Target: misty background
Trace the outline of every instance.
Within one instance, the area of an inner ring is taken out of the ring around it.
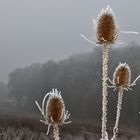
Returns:
[[[102,90],[102,47],[93,46],[84,40],[80,35],[82,33],[90,39],[93,40],[95,39],[92,20],[97,20],[99,12],[109,4],[112,8],[116,17],[116,21],[120,30],[129,31],[135,31],[140,32],[140,19],[138,18],[140,1],[136,0],[132,1],[126,1],[118,0],[114,1],[108,0],[39,0],[4,0],[0,0],[0,139],[3,131],[7,130],[4,135],[11,136],[17,131],[20,135],[24,134],[33,135],[37,137],[38,132],[46,132],[46,127],[38,121],[43,118],[42,117],[35,103],[35,99],[40,103],[46,93],[52,90],[52,88],[56,88],[61,91],[67,108],[71,114],[71,119],[74,123],[68,127],[62,128],[64,134],[68,131],[72,135],[78,135],[73,133],[78,131],[80,135],[85,135],[87,140],[91,139],[86,136],[90,134],[92,140],[94,138],[93,134],[97,135],[96,139],[100,138]],[[124,62],[128,63],[132,72],[132,82],[140,73],[140,35],[130,34],[121,34],[120,32],[118,39],[125,43],[124,45],[115,45],[110,47],[109,54],[109,77],[112,79],[113,72],[120,62],[124,63]],[[136,86],[132,88],[133,90],[124,93],[122,112],[120,121],[121,129],[124,124],[124,129],[120,130],[122,136],[133,138],[137,140],[140,136],[139,130],[140,118],[139,111],[140,113],[140,80],[138,80]],[[108,118],[109,122],[108,132],[112,134],[112,129],[109,129],[113,126],[115,119],[117,100],[117,91],[109,90]],[[28,131],[28,129],[22,130],[25,127],[30,128],[32,132]],[[12,129],[8,130],[12,125]],[[14,135],[12,139],[16,139]],[[131,126],[130,130],[128,126]],[[16,130],[18,128],[21,130]]]
[[[87,0],[35,0],[21,0],[23,1],[15,0],[0,0],[0,81],[8,82],[8,74],[14,70],[15,68],[22,67],[38,62],[44,63],[49,60],[55,60],[57,61],[61,59],[67,58],[73,54],[78,54],[86,52],[91,52],[93,47],[79,36],[82,33],[90,38],[94,38],[92,19],[97,19],[97,16],[102,8],[106,8],[109,4],[114,11],[118,25],[120,26],[120,30],[140,31],[140,19],[137,17],[139,12],[139,8],[140,2],[137,0],[127,2],[120,0],[115,1],[109,0]],[[126,43],[129,43],[134,40],[139,43],[139,36],[126,34],[120,34],[119,39]]]

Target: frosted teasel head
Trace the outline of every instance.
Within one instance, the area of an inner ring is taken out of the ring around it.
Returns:
[[[120,63],[117,68],[116,68],[114,73],[113,76],[113,82],[116,87],[119,87],[128,88],[129,84],[130,86],[131,75],[130,66],[129,68],[128,64],[125,63],[123,64]]]
[[[93,44],[98,46],[98,45],[102,44],[100,45],[108,44],[106,45],[113,44],[114,44],[117,39],[118,35],[118,27],[116,23],[115,17],[113,11],[109,5],[108,5],[106,9],[103,9],[103,7],[100,13],[99,13],[97,22],[96,23],[94,19],[93,21],[94,27],[94,31],[96,36],[96,40],[95,42],[88,39],[82,34],[81,35],[84,39]]]
[[[119,27],[116,22],[114,13],[111,7],[108,5],[106,9],[102,9],[98,16],[97,22],[94,20],[93,19],[94,31],[96,37],[95,42],[93,39],[93,41],[87,38],[85,35],[81,34],[81,38],[82,37],[87,41],[92,44],[96,46],[103,45],[107,44],[108,46],[111,45],[117,45],[115,44],[119,45],[124,44],[121,40],[118,40],[118,37],[120,33],[131,34],[139,34],[138,32],[132,31],[125,31],[119,30]]]
[[[47,126],[48,124],[48,128],[47,135],[49,132],[50,126],[53,125],[61,125],[71,123],[71,121],[66,122],[67,118],[68,120],[70,115],[65,109],[65,105],[61,95],[61,91],[60,93],[57,89],[54,89],[48,93],[44,96],[44,98],[42,102],[42,106],[41,108],[37,101],[35,102],[40,111],[44,118],[44,120],[39,120],[42,122],[46,124]]]
[[[131,89],[130,87],[134,86],[135,84],[136,86],[136,82],[140,77],[140,75],[136,78],[132,84],[131,83],[131,71],[129,65],[125,63],[119,63],[119,65],[117,66],[113,75],[113,79],[112,82],[109,78],[109,80],[112,85],[113,86],[108,86],[115,89],[117,88],[121,88],[125,90]]]
[[[117,37],[117,32],[118,34],[117,29],[118,31],[117,26],[115,22],[115,17],[113,11],[110,7],[109,5],[106,9],[102,9],[102,10],[99,15],[98,18],[96,25],[97,26],[96,29],[96,35],[97,41],[95,41],[99,44],[112,44],[116,41]]]

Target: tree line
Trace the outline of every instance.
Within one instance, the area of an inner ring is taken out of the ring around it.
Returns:
[[[102,91],[102,73],[101,69],[102,65],[102,47],[94,47],[92,52],[87,53],[83,54],[76,54],[72,56],[67,59],[56,62],[51,60],[43,64],[37,63],[23,68],[19,68],[15,70],[11,73],[9,75],[8,90],[9,88],[9,98],[14,98],[17,102],[18,106],[26,110],[31,111],[37,111],[35,104],[35,100],[41,102],[45,94],[51,90],[52,88],[56,88],[61,91],[67,107],[73,118],[86,118],[100,120],[101,113]],[[120,62],[125,62],[129,65],[132,72],[132,80],[140,74],[140,46],[133,42],[129,46],[115,47],[111,47],[109,54],[109,66],[110,70],[109,72],[109,76],[112,80],[113,72]],[[140,93],[139,95],[140,87],[140,79],[132,91],[124,92],[124,98],[122,114],[122,119],[129,122],[133,120],[133,123],[140,123],[140,117],[139,113],[140,109]],[[109,115],[112,120],[115,118],[116,111],[117,97],[117,90],[115,93],[111,88],[109,91]]]

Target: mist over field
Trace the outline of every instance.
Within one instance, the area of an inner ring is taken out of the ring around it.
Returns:
[[[101,110],[102,106],[102,58],[103,48],[92,45],[82,38],[79,34],[83,34],[93,41],[96,41],[92,20],[98,18],[98,14],[102,8],[106,8],[109,4],[115,13],[116,21],[119,27],[119,31],[131,31],[140,32],[140,20],[138,17],[140,1],[130,1],[128,2],[119,0],[115,1],[105,0],[100,1],[94,0],[83,1],[79,0],[58,0],[60,1],[53,0],[49,1],[43,0],[26,0],[22,1],[16,0],[5,0],[7,1],[0,0],[0,80],[0,140],[53,140],[53,129],[51,128],[48,137],[46,134],[47,130],[47,126],[39,121],[43,119],[35,103],[36,99],[41,104],[42,100],[46,93],[50,92],[52,88],[56,88],[60,91],[65,103],[66,108],[71,114],[70,119],[73,123],[61,126],[60,131],[61,140],[99,140],[101,137],[101,120],[102,114]],[[112,81],[114,69],[118,66],[119,62],[126,63],[130,66],[131,72],[131,83],[140,73],[140,35],[119,33],[118,41],[119,39],[125,44],[121,45],[116,44],[109,47],[109,76]],[[131,89],[133,90],[124,91],[124,95],[119,126],[118,140],[139,140],[140,138],[140,80],[138,80],[136,85]],[[117,90],[114,93],[113,89],[109,89],[108,114],[108,123],[107,130],[110,139],[112,135],[112,129],[114,126],[116,114],[117,98],[118,97]]]
[[[12,72],[15,68],[22,67],[38,62],[44,63],[49,60],[58,60],[62,59],[67,58],[72,55],[78,53],[92,52],[93,47],[83,39],[80,35],[81,33],[87,36],[92,39],[95,39],[95,35],[93,29],[93,25],[92,20],[95,19],[97,20],[98,15],[101,9],[107,7],[109,4],[115,12],[116,20],[120,30],[131,31],[135,31],[140,32],[140,20],[138,17],[140,1],[136,0],[126,3],[126,1],[118,0],[113,1],[111,0],[99,0],[101,1],[93,0],[84,1],[78,0],[58,0],[60,1],[52,0],[40,0],[42,1],[34,0],[21,0],[23,1],[15,0],[5,0],[7,1],[0,0],[0,15],[1,19],[0,26],[0,69],[1,67],[0,76],[1,77],[0,81],[8,82],[8,73]],[[120,34],[118,39],[127,44],[133,41],[139,42],[139,36],[134,35],[130,34]]]

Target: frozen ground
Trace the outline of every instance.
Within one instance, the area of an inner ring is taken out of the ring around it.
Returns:
[[[7,128],[0,128],[0,140],[53,140],[52,135],[46,136],[45,133],[41,132],[33,131],[28,128],[17,128],[9,127]],[[83,131],[77,133],[77,135],[75,131],[75,134],[72,134],[68,132],[64,133],[61,133],[61,139],[66,140],[98,140],[100,139],[99,134],[95,134],[94,132],[90,132],[85,130],[81,130]],[[118,139],[119,140],[140,140],[140,134],[137,134],[139,133],[132,131],[134,130],[128,130],[123,133],[122,133]]]
[[[45,129],[47,129],[45,125],[39,122],[40,116],[36,116],[35,114],[31,114],[23,112],[18,113],[13,111],[11,112],[5,110],[7,109],[5,109],[1,112],[0,110],[0,140],[53,140],[52,135],[52,131],[54,130],[50,129],[50,131],[49,136],[46,136],[45,134],[47,130]],[[61,127],[60,132],[61,140],[100,140],[100,123],[98,124],[94,121],[93,120],[87,121],[79,121],[74,120],[71,125],[65,125]],[[120,127],[119,135],[118,140],[140,140],[140,129],[135,127],[127,126],[126,127],[125,125]],[[112,135],[112,128],[109,128],[108,133],[109,131],[109,135]]]

